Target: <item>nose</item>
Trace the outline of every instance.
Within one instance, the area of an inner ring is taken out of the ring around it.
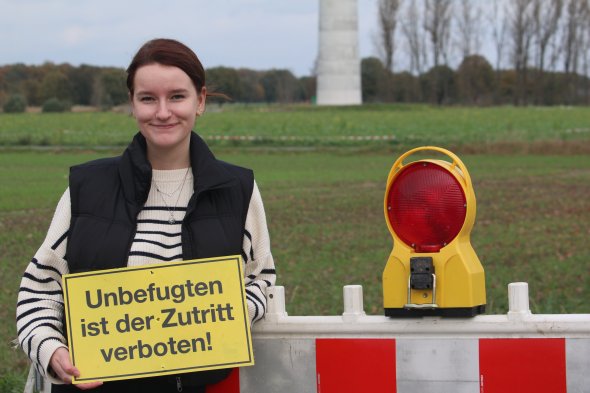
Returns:
[[[165,100],[161,100],[158,105],[156,116],[158,120],[163,120],[168,119],[171,115],[171,113]]]

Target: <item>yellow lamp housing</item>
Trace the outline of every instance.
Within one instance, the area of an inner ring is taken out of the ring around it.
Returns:
[[[470,242],[470,235],[475,219],[476,201],[470,177],[466,167],[456,155],[445,149],[432,146],[414,148],[400,156],[393,165],[388,177],[384,201],[384,215],[393,240],[393,248],[383,273],[384,315],[391,317],[447,316],[452,317],[471,317],[485,312],[486,295],[484,270]],[[446,155],[451,161],[436,159],[422,159],[404,164],[404,160],[413,154],[424,151],[437,152]]]

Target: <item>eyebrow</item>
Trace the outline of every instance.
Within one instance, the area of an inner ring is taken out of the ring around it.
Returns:
[[[181,88],[179,89],[174,89],[168,92],[168,94],[175,94],[182,93],[186,94],[190,91],[187,89]],[[152,95],[155,93],[153,93],[149,90],[136,90],[135,94],[138,95]]]
[[[181,93],[187,93],[190,91],[187,89],[182,88],[180,89],[175,89],[170,92],[170,93],[174,94]]]

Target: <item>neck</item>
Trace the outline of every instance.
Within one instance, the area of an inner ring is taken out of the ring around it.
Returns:
[[[147,156],[153,169],[162,170],[166,170],[181,169],[190,167],[190,160],[188,147],[180,146],[176,148],[164,149],[159,149],[151,148],[148,144],[147,152]]]

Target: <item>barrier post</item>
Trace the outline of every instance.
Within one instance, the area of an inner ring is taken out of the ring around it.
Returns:
[[[524,282],[517,282],[515,283],[509,283],[508,288],[509,305],[508,318],[511,319],[521,319],[532,314],[529,307],[529,300],[528,283]]]
[[[343,287],[344,311],[342,317],[345,322],[352,322],[361,317],[366,315],[364,310],[363,297],[363,289],[361,285],[348,285]]]
[[[265,316],[265,321],[273,322],[277,322],[283,317],[287,317],[288,315],[286,311],[285,302],[285,294],[283,286],[271,286],[266,289],[267,303],[267,310]]]

